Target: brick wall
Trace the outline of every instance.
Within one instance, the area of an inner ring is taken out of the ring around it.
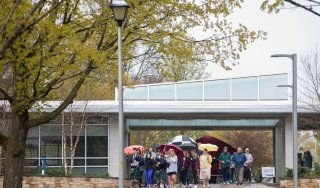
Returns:
[[[116,179],[94,178],[90,178],[84,177],[85,178],[71,177],[39,177],[32,176],[28,177],[24,177],[23,184],[23,188],[117,188],[118,186],[118,180]],[[2,187],[3,177],[0,177],[0,188]],[[129,187],[129,181],[126,182],[127,187]]]
[[[299,188],[320,188],[320,179],[299,179],[298,184],[299,184]],[[281,180],[280,183],[280,187],[283,188],[292,188],[293,186],[293,180]]]

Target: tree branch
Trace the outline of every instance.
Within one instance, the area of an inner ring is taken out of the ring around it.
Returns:
[[[45,116],[34,119],[29,120],[26,124],[27,127],[25,128],[29,128],[41,125],[42,124],[48,123],[62,112],[68,105],[72,103],[73,99],[76,98],[77,94],[78,91],[84,82],[87,76],[95,69],[93,66],[93,61],[89,59],[88,64],[84,73],[83,76],[81,76],[68,95],[64,101],[60,104],[58,108],[57,108],[51,112],[46,114]]]
[[[320,13],[319,13],[315,11],[311,8],[306,7],[306,6],[296,2],[292,0],[284,0],[284,1],[296,6],[306,10],[307,11],[308,11],[320,17]]]
[[[5,29],[8,23],[12,17],[14,13],[18,7],[19,3],[20,5],[21,0],[16,0],[16,1],[7,18],[3,24],[0,29],[0,33]]]
[[[1,88],[0,89],[0,93],[2,93],[4,97],[3,99],[6,100],[8,100],[11,105],[12,103],[12,97],[10,97],[8,93],[4,90]]]

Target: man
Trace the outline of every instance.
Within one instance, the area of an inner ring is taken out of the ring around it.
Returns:
[[[246,161],[246,157],[244,153],[243,152],[241,147],[238,147],[237,152],[236,151],[233,155],[233,157],[232,159],[235,164],[235,168],[236,176],[237,185],[242,185],[243,183],[243,178],[244,164]]]
[[[223,151],[220,155],[219,159],[218,159],[220,163],[222,174],[223,184],[230,184],[230,169],[231,155],[228,151],[228,148],[226,147],[224,147]]]
[[[251,182],[251,171],[253,160],[252,154],[250,154],[249,149],[250,148],[246,148],[245,150],[246,162],[244,164],[244,180],[247,182]]]

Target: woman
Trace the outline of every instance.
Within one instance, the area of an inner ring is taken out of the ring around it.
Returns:
[[[245,148],[246,163],[245,161],[244,166],[244,181],[247,182],[251,182],[251,171],[253,160],[252,154],[250,154],[249,149],[250,148]]]
[[[135,187],[136,183],[137,184],[139,188],[140,186],[142,174],[141,168],[142,168],[144,164],[143,163],[143,157],[141,156],[141,152],[140,150],[136,150],[130,160],[131,166],[131,171],[130,175],[131,183],[131,187]]]
[[[157,150],[157,155],[155,161],[156,168],[155,169],[155,181],[157,185],[157,187],[160,187],[161,184],[163,184],[163,187],[166,187],[167,175],[166,176],[167,162],[165,156],[162,154],[160,150],[158,152]]]
[[[169,165],[168,164],[167,172],[169,183],[170,188],[174,188],[176,183],[177,167],[178,169],[177,162],[178,164],[178,159],[173,149],[169,149],[169,153],[170,154],[166,155],[166,160]]]
[[[209,187],[209,181],[211,177],[211,168],[212,158],[210,154],[208,153],[207,149],[204,149],[202,154],[199,159],[200,161],[200,178],[203,182],[203,187]]]
[[[151,188],[152,184],[152,178],[154,166],[154,159],[152,159],[151,154],[150,152],[147,152],[146,155],[144,163],[145,163],[145,172],[144,170],[145,175],[147,188]]]
[[[192,151],[191,149],[190,159],[190,163],[188,171],[188,178],[190,182],[190,184],[192,184],[197,185],[198,183],[198,172],[200,167],[198,154],[197,154],[195,149],[193,149]]]

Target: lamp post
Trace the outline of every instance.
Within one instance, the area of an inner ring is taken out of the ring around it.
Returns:
[[[294,188],[298,188],[298,157],[297,138],[297,91],[297,54],[275,54],[270,56],[274,58],[280,57],[284,57],[289,58],[292,60],[292,67],[293,75],[292,85],[282,85],[282,87],[290,87],[292,90],[292,114],[293,134],[293,172]]]
[[[110,7],[113,13],[114,18],[117,23],[118,29],[118,88],[119,112],[118,117],[119,139],[119,188],[124,188],[125,182],[125,177],[124,179],[125,171],[124,173],[125,161],[123,152],[124,142],[124,129],[123,100],[123,79],[122,72],[123,74],[122,65],[123,67],[122,60],[122,25],[126,17],[128,8],[129,8],[128,4],[123,0],[111,0],[110,5]]]

